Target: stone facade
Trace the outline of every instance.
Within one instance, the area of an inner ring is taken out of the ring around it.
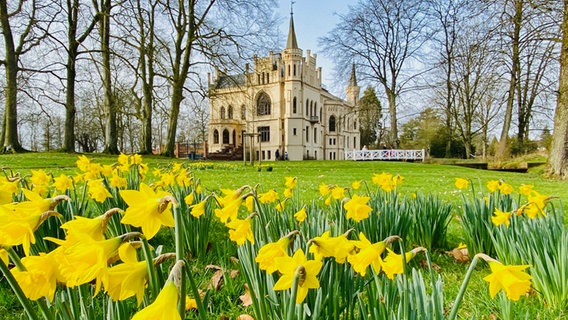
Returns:
[[[286,49],[279,53],[272,52],[266,57],[254,57],[254,66],[251,71],[247,64],[244,74],[228,75],[218,71],[209,82],[210,114],[208,145],[209,153],[231,153],[238,149],[248,160],[251,155],[257,160],[276,160],[276,156],[282,159],[297,160],[315,159],[322,160],[343,160],[345,150],[361,149],[356,105],[359,99],[360,89],[357,85],[354,67],[346,94],[347,102],[331,94],[321,87],[321,67],[317,66],[317,56],[306,49],[306,56],[302,56],[302,49],[298,48],[292,16]]]

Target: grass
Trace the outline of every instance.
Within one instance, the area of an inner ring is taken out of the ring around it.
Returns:
[[[200,180],[207,193],[217,191],[221,188],[230,188],[235,189],[244,185],[260,185],[262,190],[275,189],[281,193],[284,188],[284,177],[297,176],[302,201],[320,201],[318,186],[323,183],[349,187],[354,180],[363,180],[371,189],[371,178],[374,173],[386,172],[403,176],[405,180],[399,190],[400,194],[417,192],[437,194],[450,203],[456,204],[461,201],[461,196],[454,186],[456,176],[472,180],[476,190],[483,190],[487,181],[501,179],[517,188],[522,184],[532,184],[539,192],[556,197],[564,203],[568,203],[568,193],[567,182],[542,178],[542,168],[536,168],[525,173],[500,172],[474,169],[449,165],[399,162],[308,161],[298,162],[284,161],[263,163],[261,167],[245,165],[241,162],[225,162],[205,163],[151,156],[145,156],[144,161],[152,168],[167,167],[175,163],[182,162],[196,166],[193,171],[195,178]],[[75,166],[77,154],[47,153],[28,153],[15,155],[0,155],[0,167],[8,171],[16,172],[24,176],[29,175],[32,170],[44,169],[56,176],[62,173],[71,175],[78,172]],[[488,272],[485,264],[480,264],[469,288],[460,314],[464,318],[489,319],[496,309],[494,302],[487,302],[487,285],[482,279]],[[247,309],[241,307],[238,297],[242,292],[243,277],[232,279],[227,278],[223,287],[212,295],[213,314],[233,318],[242,313],[247,313]],[[194,270],[198,271],[200,287],[206,288],[212,273],[203,271],[205,266],[209,264],[219,265],[226,271],[239,268],[228,258],[236,254],[236,247],[231,243],[219,240],[212,242],[211,253],[204,260],[194,261]],[[450,303],[455,297],[468,266],[456,262],[442,251],[433,254],[434,262],[440,267],[445,286],[446,303]],[[14,308],[15,300],[5,281],[0,281],[0,314],[18,313],[20,308]],[[447,249],[455,247],[462,239],[460,222],[455,219],[450,224]],[[528,314],[550,318],[560,318],[560,315],[543,314],[542,305],[534,300],[525,299],[526,303],[522,307]],[[91,161],[103,164],[113,164],[117,157],[97,154],[87,154]],[[215,230],[220,238],[226,230]],[[15,314],[12,319],[22,318]],[[459,209],[454,205],[454,213]]]

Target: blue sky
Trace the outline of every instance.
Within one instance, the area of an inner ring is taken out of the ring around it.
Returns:
[[[337,82],[332,78],[334,63],[330,60],[325,58],[318,44],[318,38],[326,35],[340,21],[335,13],[344,14],[348,11],[348,5],[356,3],[355,1],[343,0],[294,0],[294,19],[295,29],[299,47],[304,50],[310,49],[312,53],[317,53],[317,64],[322,67],[323,77],[323,84],[329,89],[334,91],[333,84]],[[287,36],[288,31],[290,12],[290,0],[278,0],[279,5],[278,12],[280,16],[284,17],[280,30]]]

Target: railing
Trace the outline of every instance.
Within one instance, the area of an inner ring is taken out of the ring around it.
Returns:
[[[424,161],[425,155],[424,149],[420,150],[410,150],[388,149],[384,149],[380,150],[359,150],[345,151],[345,159],[348,160],[419,160]]]

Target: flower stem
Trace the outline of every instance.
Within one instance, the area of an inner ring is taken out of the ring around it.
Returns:
[[[142,243],[142,247],[145,258],[147,264],[148,272],[148,283],[154,299],[158,296],[161,288],[159,284],[155,268],[154,269],[153,258],[147,239],[145,237],[141,237]]]
[[[174,206],[173,210],[175,221],[175,233],[174,231],[175,240],[176,260],[180,261],[184,261],[184,252],[183,229],[184,231],[182,218],[177,206]],[[181,271],[181,276],[179,289],[180,293],[180,299],[178,303],[178,311],[182,319],[186,318],[185,317],[185,313],[186,285],[186,281],[185,272]],[[182,268],[186,268],[185,264]],[[196,299],[197,302],[197,296]]]
[[[472,274],[479,259],[479,255],[475,255],[469,267],[461,286],[457,296],[455,300],[450,314],[447,320],[453,320],[456,318],[457,314],[459,308],[466,290],[470,279]]]
[[[33,320],[39,320],[39,319],[35,311],[32,307],[29,301],[23,292],[21,288],[4,262],[0,258],[0,268],[10,286],[16,295],[19,301],[23,307],[29,318]]]
[[[294,320],[295,318],[295,307],[298,288],[299,282],[299,278],[298,269],[295,273],[293,283],[291,288],[292,290],[291,296],[287,310],[287,320]],[[299,268],[303,268],[301,265]]]

